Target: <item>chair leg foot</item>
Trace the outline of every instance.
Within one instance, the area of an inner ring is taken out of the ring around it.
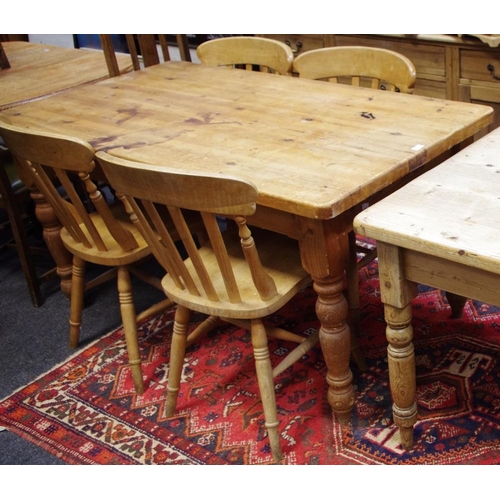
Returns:
[[[132,286],[128,270],[124,265],[117,268],[119,300],[124,332],[127,346],[128,359],[136,392],[139,395],[144,393],[144,383],[142,373],[140,350],[139,346],[135,308],[133,303]]]
[[[172,389],[171,387],[167,387],[167,394],[165,406],[164,414],[166,418],[172,417],[175,413],[176,406],[177,402],[178,393],[178,389]]]
[[[185,354],[187,345],[187,334],[190,316],[190,310],[182,306],[177,306],[175,316],[172,341],[167,389],[167,396],[165,408],[165,415],[169,417],[173,416],[175,412],[179,390],[180,386]]]
[[[142,372],[141,361],[140,359],[136,360],[129,360],[129,364],[134,385],[135,391],[138,395],[142,395],[144,393],[145,389]]]
[[[252,320],[251,334],[258,382],[264,411],[265,423],[268,433],[273,459],[277,462],[281,461],[282,455],[280,440],[279,424],[278,419],[274,383],[268,345],[267,335],[264,326],[260,320]]]
[[[76,349],[79,344],[80,332],[82,319],[85,285],[85,262],[80,258],[75,256],[73,259],[71,286],[70,315],[70,334],[69,343],[71,349]]]
[[[79,342],[81,323],[81,322],[75,324],[70,321],[70,328],[69,343],[70,349],[74,349],[78,348]]]

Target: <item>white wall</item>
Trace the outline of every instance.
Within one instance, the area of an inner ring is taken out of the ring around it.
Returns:
[[[29,34],[28,37],[30,42],[36,43],[40,43],[60,46],[74,48],[73,34]]]

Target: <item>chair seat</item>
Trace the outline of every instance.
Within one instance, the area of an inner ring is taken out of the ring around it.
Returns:
[[[176,303],[205,314],[238,319],[249,319],[262,317],[273,313],[283,306],[299,291],[311,282],[310,275],[302,268],[297,242],[285,236],[253,228],[252,233],[259,248],[259,255],[264,268],[276,283],[278,294],[272,299],[264,303],[256,291],[248,266],[241,248],[240,238],[235,237],[231,239],[226,236],[225,240],[232,267],[239,277],[238,282],[242,299],[242,303],[232,304],[228,298],[226,288],[221,275],[219,280],[214,279],[213,283],[220,300],[219,304],[207,299],[199,280],[195,279],[196,285],[201,294],[199,298],[195,297],[186,290],[179,289],[173,281],[169,274],[165,275],[162,281],[163,288],[167,296]],[[215,270],[218,266],[213,250],[208,247],[202,247],[200,252],[209,272],[212,266]],[[191,262],[188,258],[185,262],[192,275],[196,276]],[[266,263],[273,264],[269,268]]]
[[[124,227],[130,231],[138,243],[138,247],[127,252],[124,251],[110,233],[104,222],[98,213],[92,213],[90,216],[103,240],[107,249],[106,251],[100,251],[94,247],[90,249],[75,241],[66,228],[61,228],[61,238],[68,251],[88,262],[95,264],[107,266],[126,266],[150,255],[151,251],[135,225],[130,221],[130,217],[121,206],[117,204],[113,209],[113,215]],[[85,234],[89,236],[87,228],[82,224],[80,227]]]

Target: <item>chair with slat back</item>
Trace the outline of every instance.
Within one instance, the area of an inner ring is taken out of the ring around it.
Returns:
[[[80,139],[20,128],[0,121],[0,135],[4,140],[15,159],[23,176],[30,178],[52,207],[62,226],[61,239],[73,256],[73,267],[70,308],[70,347],[77,348],[79,341],[85,287],[85,262],[110,267],[117,275],[120,307],[132,376],[137,393],[141,394],[144,390],[137,333],[137,321],[170,306],[170,302],[166,299],[148,309],[136,317],[132,294],[132,286],[129,272],[136,272],[132,266],[151,255],[148,245],[128,216],[121,202],[109,205],[90,177],[95,167],[93,147]],[[143,274],[139,268],[138,276],[161,290],[160,280]],[[86,209],[90,202],[91,209]]]
[[[293,60],[293,53],[291,48],[282,42],[270,39],[252,36],[236,36],[210,40],[199,45],[196,52],[201,63],[212,66],[241,67],[242,69],[253,70],[257,67],[260,71],[275,73],[282,75],[291,75]]]
[[[55,264],[51,261],[51,267],[43,272],[36,256],[44,253],[50,260],[50,253],[45,245],[36,243],[36,237],[30,242],[30,234],[36,235],[37,224],[33,200],[31,199],[29,187],[20,177],[10,153],[0,138],[0,208],[6,211],[12,236],[12,240],[6,242],[5,246],[12,246],[16,249],[33,306],[38,307],[42,305],[44,301],[41,287],[43,283],[57,276]]]
[[[378,48],[351,46],[344,47],[331,47],[304,52],[295,58],[293,65],[299,77],[317,80],[323,80],[335,83],[344,83],[356,86],[361,86],[365,85],[371,88],[406,93],[412,93],[416,80],[416,71],[412,62],[406,57],[394,51]]]
[[[167,39],[167,35],[161,34],[157,35],[149,34],[125,35],[134,71],[140,70],[143,67],[147,67],[170,60],[170,54]],[[110,77],[118,76],[120,72],[116,58],[115,49],[111,35],[107,34],[100,34],[99,37],[109,71]],[[183,34],[175,35],[181,58],[184,61],[191,61],[188,43],[187,35]]]
[[[375,89],[412,94],[416,80],[416,71],[412,62],[406,57],[396,52],[384,49],[358,46],[346,46],[344,47],[331,47],[313,50],[305,52],[296,57],[293,64],[294,70],[300,77],[304,78],[357,86],[363,86]],[[359,307],[359,294],[358,271],[375,259],[377,255],[376,248],[369,248],[358,244],[354,232],[349,232],[350,254],[347,272],[348,286],[348,298],[352,327],[352,352],[357,364],[361,369],[365,369],[365,362],[361,353],[356,333],[359,329],[360,316]],[[358,254],[363,255],[358,263]]]
[[[302,268],[297,241],[280,235],[253,228],[253,235],[246,223],[246,217],[256,211],[257,189],[249,182],[235,177],[210,175],[136,163],[120,159],[100,151],[96,156],[113,188],[123,194],[132,218],[141,229],[155,256],[167,272],[162,281],[165,293],[177,306],[173,331],[165,415],[173,417],[176,407],[186,346],[197,339],[196,334],[187,335],[191,310],[211,315],[249,329],[251,333],[257,376],[273,458],[278,462],[282,456],[273,379],[305,354],[318,340],[318,332],[308,337],[302,337],[277,327],[264,326],[263,319],[283,306],[299,291],[311,283],[311,278]],[[267,339],[268,335],[300,343],[281,362],[272,368]],[[158,215],[157,207],[166,207],[181,237],[187,256],[185,260],[174,244],[171,236]],[[185,211],[199,211],[206,230],[206,237],[195,243],[184,217]],[[224,217],[228,227],[221,231],[220,217]]]

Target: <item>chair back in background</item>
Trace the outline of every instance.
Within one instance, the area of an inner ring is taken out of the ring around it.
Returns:
[[[143,67],[147,67],[170,60],[170,54],[167,39],[167,35],[163,34],[156,35],[152,34],[126,34],[125,36],[133,67],[135,71],[139,70]],[[99,37],[109,71],[110,77],[118,76],[120,72],[116,58],[116,51],[111,34],[100,34]],[[187,35],[183,34],[176,35],[176,41],[180,52],[181,60],[187,61],[191,61],[188,43]]]
[[[303,78],[329,81],[335,83],[344,83],[356,86],[363,85],[363,79],[366,85],[372,88],[407,93],[412,93],[416,80],[416,71],[412,62],[406,57],[396,52],[379,48],[352,46],[344,47],[331,47],[304,52],[294,60],[294,70]]]
[[[281,75],[291,75],[293,60],[293,53],[291,48],[284,43],[279,41],[265,38],[250,36],[237,36],[233,37],[219,38],[205,42],[197,47],[197,55],[203,65],[237,67],[244,69],[253,70],[257,66],[261,72],[268,72],[277,73]]]

